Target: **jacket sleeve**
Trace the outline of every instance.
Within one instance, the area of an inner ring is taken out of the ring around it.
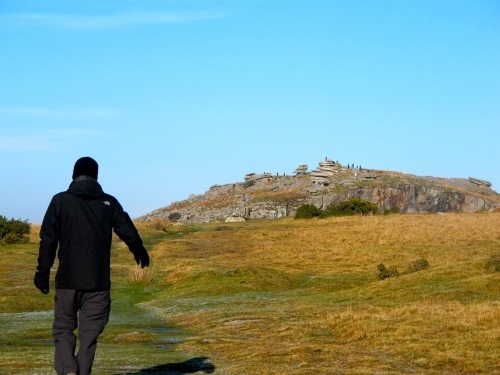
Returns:
[[[114,216],[114,221],[113,225],[114,231],[119,238],[125,242],[131,252],[135,255],[140,254],[145,251],[142,240],[138,232],[129,215],[126,213],[118,202],[116,202],[117,204]]]
[[[50,270],[54,262],[59,241],[59,224],[56,209],[56,200],[54,196],[49,205],[44,217],[39,235],[40,239],[38,262],[37,270],[42,275],[49,276]]]

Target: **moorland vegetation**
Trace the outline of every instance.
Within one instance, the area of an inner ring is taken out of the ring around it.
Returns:
[[[0,243],[8,244],[23,243],[28,243],[31,226],[27,220],[15,219],[8,219],[0,214]]]
[[[302,219],[252,220],[241,223],[213,223],[185,225],[163,221],[137,224],[151,256],[152,266],[144,270],[135,268],[132,256],[121,241],[115,240],[112,250],[112,318],[101,338],[94,369],[97,374],[140,374],[155,369],[178,369],[187,364],[204,363],[207,356],[213,365],[198,369],[221,374],[500,374],[499,362],[500,278],[498,263],[500,250],[500,213],[478,213],[473,214],[375,215]],[[42,295],[33,287],[32,280],[37,254],[37,227],[32,225],[31,240],[28,244],[0,245],[0,374],[52,374],[51,326],[53,285],[49,296]],[[380,277],[380,264],[399,270],[396,277]]]
[[[353,197],[338,204],[330,204],[324,211],[311,204],[304,204],[299,207],[295,215],[295,219],[306,219],[316,217],[322,218],[336,216],[372,215],[377,214],[378,210],[377,205],[365,200]],[[397,208],[391,211],[393,213],[397,213]],[[385,214],[392,213],[389,210]]]

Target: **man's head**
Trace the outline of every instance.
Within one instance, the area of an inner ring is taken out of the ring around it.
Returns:
[[[95,160],[90,157],[82,157],[76,161],[74,166],[72,178],[74,179],[78,177],[83,175],[91,177],[97,180],[98,172],[98,164]]]

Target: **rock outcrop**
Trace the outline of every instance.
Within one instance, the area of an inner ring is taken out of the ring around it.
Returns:
[[[492,210],[500,207],[500,195],[491,188],[490,182],[474,178],[463,179],[457,178],[450,179],[434,177],[418,176],[396,172],[350,167],[328,159],[319,163],[317,169],[307,173],[307,165],[300,165],[294,172],[294,176],[286,175],[280,176],[269,173],[258,174],[250,173],[245,176],[244,182],[222,185],[215,185],[202,195],[191,195],[187,199],[156,210],[139,218],[140,222],[158,219],[192,222],[205,222],[220,221],[235,222],[262,218],[273,219],[295,215],[297,208],[303,204],[312,204],[321,209],[325,209],[331,204],[336,204],[354,197],[376,203],[380,212],[396,208],[401,213],[475,212]]]
[[[299,165],[294,172],[295,174],[295,176],[303,175],[307,173],[308,166],[306,165]]]
[[[468,180],[473,183],[477,185],[482,186],[488,187],[488,188],[492,186],[492,184],[488,181],[483,180],[471,177],[469,177]]]

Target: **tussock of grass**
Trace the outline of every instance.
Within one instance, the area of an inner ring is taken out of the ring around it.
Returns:
[[[495,272],[500,272],[500,253],[496,253],[496,254],[491,255],[485,265],[485,269],[486,271]]]
[[[155,279],[159,272],[155,266],[152,264],[148,267],[142,268],[138,265],[134,266],[130,271],[129,277],[131,282],[143,285],[151,285]]]

